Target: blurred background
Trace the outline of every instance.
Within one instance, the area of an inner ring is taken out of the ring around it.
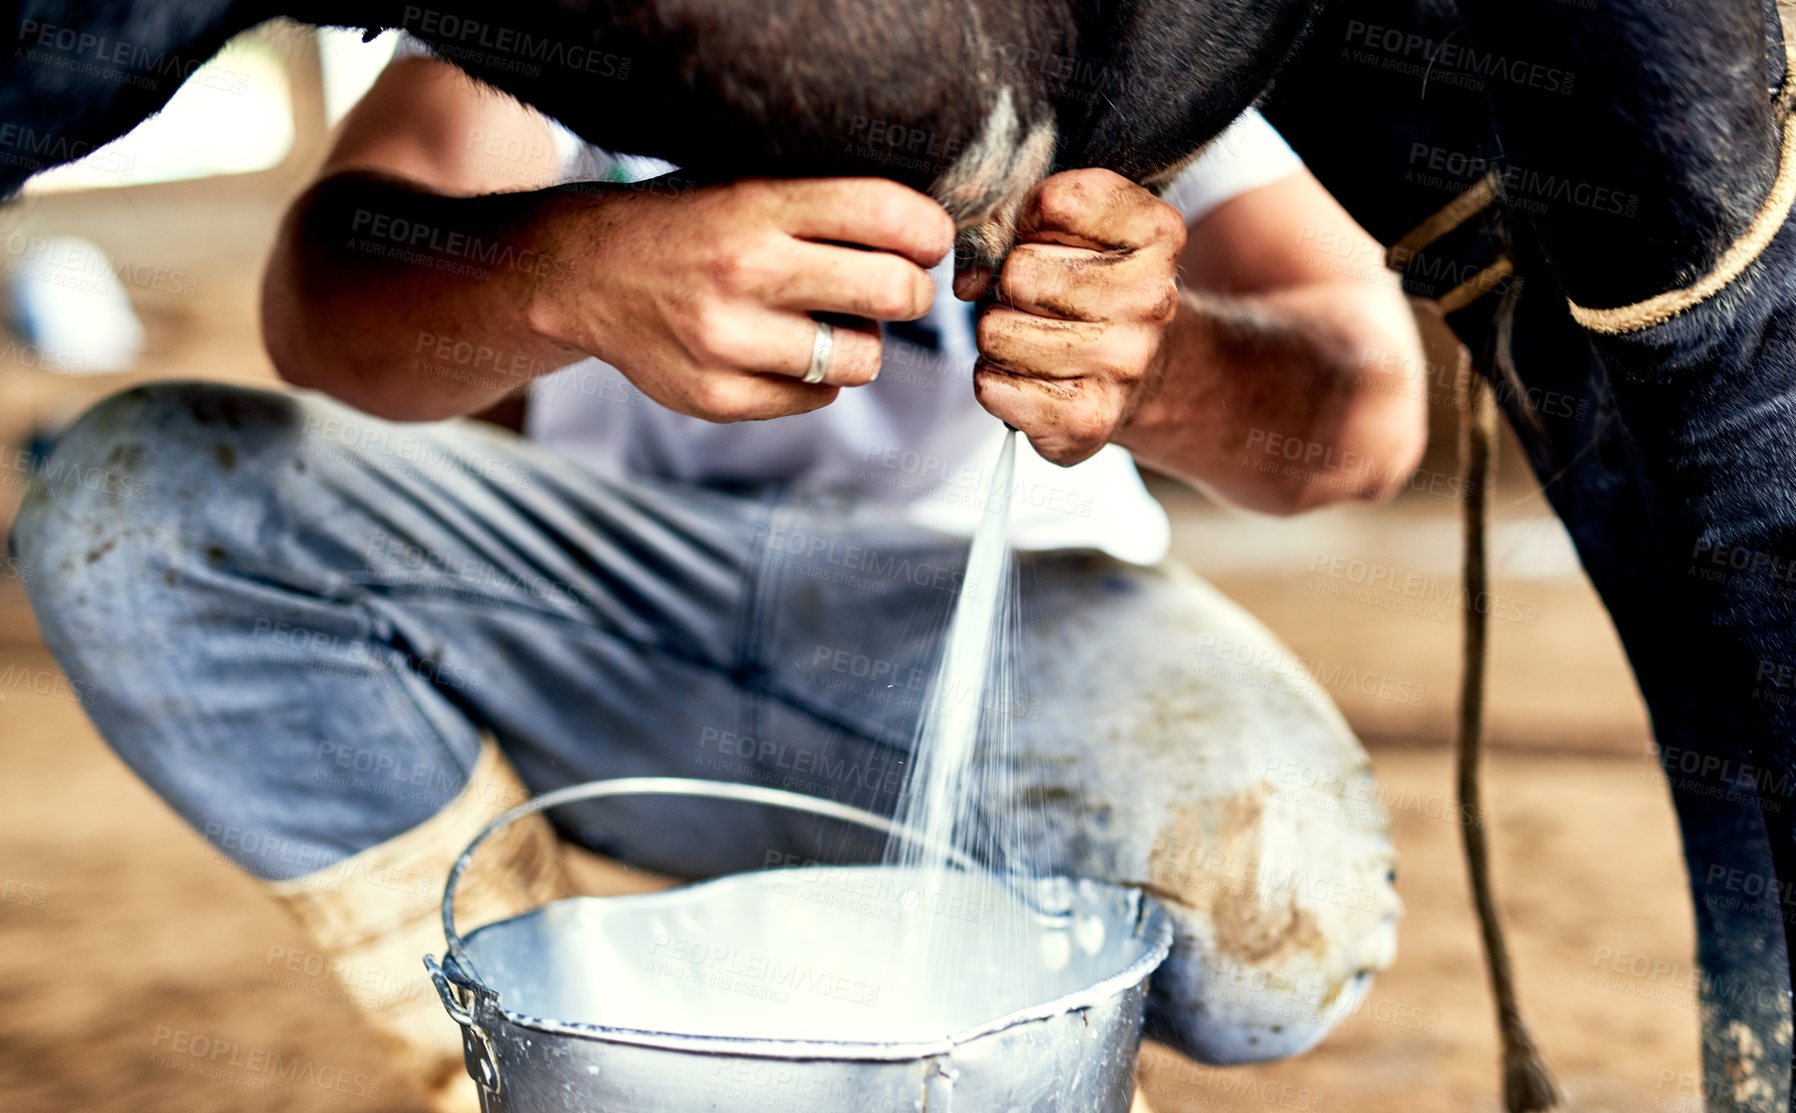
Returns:
[[[398,1085],[364,1099],[305,1084],[257,1090],[164,1068],[150,1057],[158,1027],[213,1034],[379,1079],[383,1069],[357,1014],[323,972],[290,971],[280,956],[305,945],[286,916],[183,826],[105,750],[39,639],[17,580],[0,576],[0,1002],[0,1092],[9,1111],[409,1110]],[[1141,1080],[1157,1110],[1497,1110],[1497,1044],[1454,820],[1451,744],[1459,677],[1460,620],[1453,605],[1393,611],[1388,594],[1343,592],[1326,570],[1335,559],[1364,561],[1450,590],[1459,577],[1461,502],[1454,448],[1454,350],[1428,321],[1433,342],[1425,382],[1434,401],[1433,446],[1411,487],[1389,507],[1349,506],[1282,521],[1226,510],[1171,482],[1154,483],[1174,518],[1174,553],[1266,622],[1333,694],[1372,752],[1401,858],[1399,888],[1408,906],[1397,963],[1339,1032],[1299,1060],[1224,1070],[1198,1067],[1150,1047]],[[1638,694],[1606,617],[1518,452],[1505,452],[1493,494],[1493,587],[1517,604],[1493,624],[1487,788],[1501,897],[1535,1033],[1579,1110],[1698,1112],[1697,1022],[1690,914],[1674,821]],[[0,214],[0,532],[61,427],[98,399],[137,381],[175,377],[273,383],[255,321],[260,272],[280,214],[320,160],[330,128],[384,64],[393,42],[277,25],[244,36],[187,83],[167,112],[84,162],[43,177]]]

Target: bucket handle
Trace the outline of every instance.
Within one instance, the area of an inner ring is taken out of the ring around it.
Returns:
[[[487,825],[464,849],[447,876],[441,912],[450,963],[444,964],[453,982],[463,984],[457,973],[478,979],[478,974],[466,953],[454,923],[454,899],[460,879],[480,846],[497,831],[526,816],[571,803],[620,796],[675,796],[704,797],[781,807],[861,825],[918,845],[933,846],[962,868],[978,869],[978,863],[958,848],[946,847],[915,830],[871,811],[810,795],[757,786],[690,778],[652,776],[611,779],[582,783],[543,794],[513,808]]]

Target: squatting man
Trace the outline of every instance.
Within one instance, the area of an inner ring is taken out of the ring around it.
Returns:
[[[378,1029],[443,1109],[471,1107],[456,1028],[418,982],[419,956],[443,946],[433,905],[448,864],[476,829],[530,792],[619,775],[686,775],[775,785],[891,812],[893,781],[829,772],[891,767],[911,746],[919,693],[833,677],[838,652],[927,672],[954,586],[895,568],[960,568],[1005,422],[1026,436],[1013,529],[1027,634],[1016,717],[1015,798],[987,805],[1019,811],[1040,833],[1036,865],[1152,886],[1170,904],[1178,940],[1157,981],[1149,1033],[1206,1063],[1278,1058],[1312,1045],[1392,959],[1398,904],[1381,811],[1328,800],[1368,776],[1363,749],[1319,687],[1206,669],[1205,653],[1224,640],[1286,652],[1253,618],[1168,557],[1169,521],[1134,469],[1141,462],[1241,507],[1278,514],[1394,492],[1425,446],[1424,366],[1409,306],[1378,270],[1334,267],[1318,240],[1376,248],[1255,113],[1234,123],[1160,197],[1102,169],[1063,171],[1032,190],[1002,273],[953,273],[951,220],[929,198],[886,180],[755,180],[677,188],[677,167],[585,146],[554,124],[408,43],[342,125],[324,166],[281,224],[262,292],[264,341],[290,392],[183,382],[140,387],[104,401],[60,438],[54,475],[125,472],[141,498],[69,482],[44,485],[25,505],[13,539],[45,637],[108,743],[178,814],[290,908]],[[622,800],[511,828],[462,896],[465,922],[493,919],[563,893],[565,844],[684,878],[833,853],[841,830],[704,800]],[[1328,471],[1260,467],[1271,434],[1371,463],[1355,485]],[[467,417],[527,394],[521,435]],[[1326,878],[1377,898],[1341,903],[1279,879]],[[1261,772],[1291,762],[1328,788],[1267,784]],[[720,733],[778,743],[719,752]]]

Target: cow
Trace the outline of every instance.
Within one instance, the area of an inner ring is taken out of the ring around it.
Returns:
[[[1516,433],[1615,623],[1646,701],[1683,835],[1702,971],[1704,1093],[1711,1109],[1769,1111],[1791,1104],[1790,909],[1796,901],[1796,415],[1796,234],[1786,219],[1796,188],[1796,139],[1785,129],[1796,81],[1773,0],[1607,4],[1587,0],[1336,0],[1314,11],[1308,0],[799,0],[779,6],[723,0],[514,1],[497,24],[492,3],[432,3],[30,0],[19,6],[16,49],[0,71],[0,128],[33,137],[0,172],[1,191],[131,129],[233,33],[278,14],[317,24],[410,31],[479,78],[534,104],[598,145],[668,158],[689,178],[881,174],[932,194],[958,225],[958,268],[996,270],[1023,192],[1053,169],[1101,165],[1147,185],[1165,181],[1245,106],[1257,103],[1359,222],[1392,249],[1386,260],[1410,294],[1435,301]],[[575,67],[517,68],[504,49],[467,49],[493,30],[630,62],[628,80]],[[1554,1102],[1499,973],[1510,1109],[1544,1108]],[[65,64],[55,46],[70,34],[77,46],[119,50],[132,82]],[[887,142],[854,141],[874,121]]]
[[[1678,816],[1697,925],[1707,1106],[1719,1110],[1785,1110],[1790,1100],[1789,910],[1796,906],[1792,674],[1796,433],[1789,410],[1796,381],[1791,282],[1796,232],[1787,222],[1796,159],[1786,122],[1796,84],[1773,3],[1593,5],[1541,0],[1346,0],[1322,14],[1263,107],[1327,187],[1382,244],[1410,294],[1435,300],[1484,373],[1615,624],[1645,699]]]
[[[600,147],[668,159],[689,182],[756,176],[886,176],[932,195],[956,221],[959,269],[992,273],[1013,240],[1014,221],[1029,187],[1059,166],[1102,166],[1142,183],[1167,182],[1256,97],[1293,47],[1308,18],[1309,0],[1139,0],[1109,4],[1072,0],[1023,4],[1007,0],[802,0],[774,6],[713,0],[527,0],[502,6],[476,0],[352,3],[347,0],[176,0],[163,4],[24,0],[0,92],[0,120],[33,133],[22,158],[0,167],[0,195],[12,193],[31,173],[112,140],[164,105],[181,82],[233,34],[279,15],[315,24],[408,31],[475,76],[531,104]]]

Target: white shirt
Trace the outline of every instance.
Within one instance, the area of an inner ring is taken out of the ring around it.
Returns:
[[[761,422],[715,424],[664,409],[637,390],[617,369],[594,358],[535,381],[525,433],[533,440],[610,479],[638,474],[725,485],[782,483],[796,490],[839,493],[890,503],[915,525],[970,537],[983,506],[1004,427],[974,400],[970,374],[977,355],[970,306],[953,299],[951,256],[933,273],[938,292],[935,304],[917,324],[940,335],[935,352],[886,332],[881,375],[868,386],[842,390],[835,403],[818,411]],[[1073,468],[1056,467],[1021,443],[1012,504],[1012,542],[1019,549],[1095,548],[1132,563],[1152,564],[1166,556],[1170,528],[1164,512],[1148,494],[1127,451],[1113,444]],[[1278,181],[1302,169],[1300,160],[1258,113],[1250,110],[1213,141],[1162,196],[1192,223],[1241,193]],[[662,160],[608,154],[556,127],[566,181],[632,181],[675,170]]]

